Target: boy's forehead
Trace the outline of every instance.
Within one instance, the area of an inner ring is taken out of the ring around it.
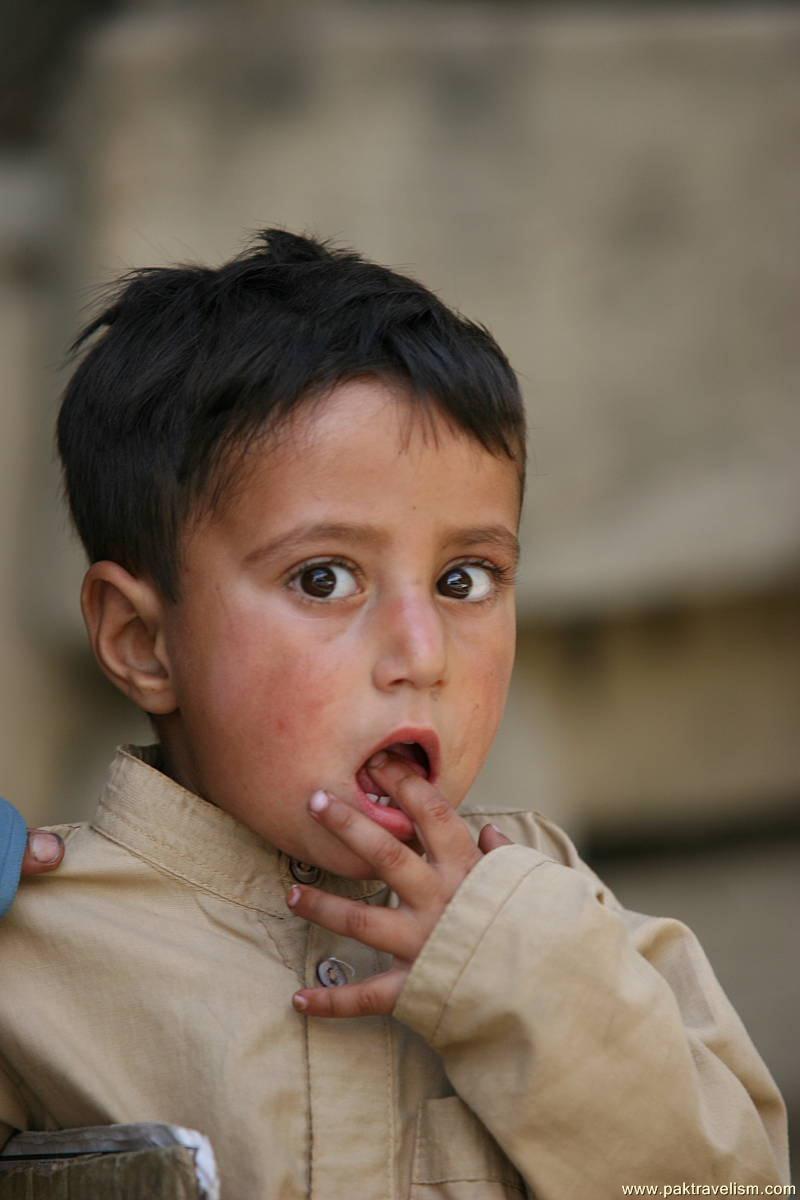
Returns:
[[[269,527],[321,526],[359,528],[363,536],[367,524],[376,531],[382,520],[394,521],[430,505],[429,519],[455,511],[471,525],[504,525],[514,530],[518,524],[519,468],[510,459],[493,455],[465,431],[453,425],[437,408],[416,404],[403,387],[377,380],[353,380],[307,402],[276,428],[253,440],[239,459],[219,523],[235,536],[247,538]]]
[[[273,452],[296,458],[327,442],[345,443],[349,440],[364,442],[372,440],[375,445],[400,453],[424,449],[430,445],[436,449],[442,439],[474,441],[463,430],[459,429],[435,401],[415,396],[408,385],[396,380],[373,376],[365,376],[343,382],[322,392],[310,395],[267,437],[267,448]]]

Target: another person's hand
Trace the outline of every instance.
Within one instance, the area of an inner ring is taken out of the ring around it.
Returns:
[[[21,873],[23,877],[45,873],[54,869],[59,866],[63,858],[65,849],[63,839],[58,835],[42,829],[32,829],[28,831],[26,847],[22,863]]]
[[[37,875],[54,869],[60,864],[64,853],[64,843],[58,835],[41,829],[27,830],[24,819],[14,806],[0,796],[0,918],[8,909],[14,900],[21,876]]]

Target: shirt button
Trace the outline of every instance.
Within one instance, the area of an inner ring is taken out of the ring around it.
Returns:
[[[322,874],[321,869],[311,864],[292,859],[289,864],[291,873],[294,879],[300,883],[313,884],[317,884]]]
[[[351,965],[332,957],[321,961],[317,968],[317,976],[320,983],[326,987],[339,987],[348,983],[348,977],[355,974],[354,969]]]

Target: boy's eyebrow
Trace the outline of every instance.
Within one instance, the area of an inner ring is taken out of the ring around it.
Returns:
[[[305,543],[312,540],[341,539],[372,546],[382,546],[389,540],[386,533],[372,525],[334,522],[317,522],[297,526],[286,533],[250,551],[243,560],[245,565],[275,557],[301,547]],[[465,546],[477,543],[487,543],[495,545],[510,553],[515,567],[520,559],[520,548],[518,538],[503,525],[494,525],[452,528],[446,531],[443,543],[445,549],[460,545]]]

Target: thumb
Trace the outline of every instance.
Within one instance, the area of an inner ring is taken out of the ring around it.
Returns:
[[[479,849],[485,854],[500,847],[513,844],[511,840],[504,834],[500,831],[498,827],[492,824],[487,824],[481,829],[478,840]]]
[[[58,835],[48,831],[34,829],[28,832],[26,848],[22,864],[21,876],[31,876],[52,870],[60,864],[64,853],[64,842]]]

